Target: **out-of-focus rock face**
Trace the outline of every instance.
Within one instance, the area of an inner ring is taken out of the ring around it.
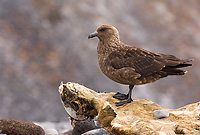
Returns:
[[[4,119],[0,120],[0,133],[10,135],[45,135],[45,133],[43,129],[39,126],[38,126],[33,123],[29,122],[25,122],[17,120],[9,119]]]
[[[97,119],[101,126],[108,131],[113,134],[120,135],[145,135],[143,134],[150,135],[163,135],[168,134],[173,135],[178,134],[195,135],[200,134],[200,102],[194,103],[195,104],[190,104],[186,106],[175,110],[171,110],[160,106],[154,103],[149,100],[133,100],[132,102],[119,107],[114,104],[119,100],[112,97],[115,93],[97,93],[92,90],[85,87],[76,83],[70,83],[63,84],[59,87],[59,91],[63,100],[65,100],[64,104],[63,102],[64,107],[69,106],[76,111],[76,115],[91,116],[97,116]],[[168,110],[170,113],[169,117],[158,119],[153,116],[153,111],[158,110],[162,110]],[[86,112],[79,111],[88,106],[90,106],[98,111],[96,115],[93,110],[86,110]],[[81,120],[83,119],[74,119],[74,116],[71,116],[73,126],[76,120]],[[64,94],[67,93],[72,96],[65,97]],[[72,106],[72,103],[77,104],[77,106]],[[80,103],[83,106],[79,106]]]
[[[152,0],[150,3],[143,0],[137,1],[123,1],[117,0],[114,2],[110,0],[92,1],[93,0],[79,1],[70,0],[66,1],[58,0],[22,0],[14,1],[0,0],[0,66],[0,118],[9,118],[32,121],[43,121],[48,120],[55,121],[64,120],[65,114],[56,90],[60,81],[75,81],[94,89],[110,91],[118,91],[127,92],[128,88],[113,82],[103,75],[98,67],[96,49],[98,40],[87,40],[88,34],[94,31],[98,26],[106,23],[115,26],[120,32],[121,41],[141,47],[151,51],[172,54],[182,58],[194,58],[194,66],[188,69],[189,73],[184,76],[167,78],[148,85],[136,87],[133,97],[137,99],[146,98],[166,107],[174,108],[182,106],[188,103],[198,101],[200,97],[200,93],[199,89],[200,85],[200,72],[198,71],[200,64],[200,56],[199,52],[200,48],[200,16],[199,12],[200,1],[196,0],[190,1],[185,0],[179,1],[170,0],[164,1]]]

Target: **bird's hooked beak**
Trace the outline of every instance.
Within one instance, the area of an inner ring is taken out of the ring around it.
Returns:
[[[88,36],[88,40],[89,39],[97,36],[99,34],[96,32],[92,33]]]

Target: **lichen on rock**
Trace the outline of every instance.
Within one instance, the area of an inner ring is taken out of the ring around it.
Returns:
[[[61,100],[65,108],[68,113],[72,120],[72,126],[74,122],[83,120],[97,116],[97,119],[101,126],[112,134],[126,135],[135,134],[139,135],[146,134],[150,135],[153,134],[195,134],[200,134],[200,102],[188,105],[179,109],[173,110],[162,107],[146,99],[140,100],[133,99],[131,103],[121,106],[117,107],[115,104],[118,100],[112,97],[116,93],[97,93],[90,89],[76,83],[69,82],[66,84],[61,83],[60,88],[59,86],[59,91],[61,95]],[[153,116],[153,110],[168,110],[170,114],[168,118],[158,119]],[[66,107],[74,110],[72,114]]]

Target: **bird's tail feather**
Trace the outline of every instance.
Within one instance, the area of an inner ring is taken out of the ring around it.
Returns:
[[[168,69],[163,69],[163,71],[167,73],[169,75],[183,75],[187,73],[188,72],[183,70],[172,68],[166,68]]]
[[[193,64],[189,63],[193,61],[193,59],[186,59],[182,60],[179,60],[179,64],[171,66],[167,66],[161,70],[167,73],[167,75],[183,75],[187,73],[188,72],[180,69],[176,69],[178,68],[181,68],[189,66],[193,66],[191,65]]]
[[[192,59],[185,59],[180,61],[184,64],[188,64],[190,62],[195,61]]]
[[[189,66],[193,66],[191,65],[193,64],[189,63],[193,61],[193,59],[186,59],[182,60],[179,60],[177,64],[177,65],[170,66],[166,66],[167,69],[171,68],[175,69],[173,68],[180,68]]]

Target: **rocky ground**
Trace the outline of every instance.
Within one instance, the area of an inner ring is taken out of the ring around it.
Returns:
[[[73,129],[69,121],[67,122],[63,122],[65,121],[57,123],[55,122],[32,122],[35,123],[37,125],[42,127],[45,131],[48,130],[52,129],[57,131],[59,133],[64,133]]]
[[[177,77],[169,77],[148,85],[135,87],[132,97],[136,99],[148,99],[162,106],[169,108],[177,108],[200,100],[200,74],[199,70],[200,62],[200,56],[199,52],[200,48],[200,0],[186,0],[176,1],[172,0],[164,1],[152,0],[147,2],[144,0],[136,1],[128,0],[124,1],[118,0],[103,0],[99,1],[87,0],[82,1],[70,0],[65,1],[61,0],[18,0],[12,1],[4,0],[0,0],[0,87],[0,119],[8,118],[30,122],[35,121],[44,122],[51,121],[58,123],[61,121],[68,121],[68,117],[61,103],[59,94],[57,90],[61,81],[68,82],[77,82],[95,90],[111,92],[120,91],[126,93],[129,87],[118,84],[108,79],[100,70],[97,61],[96,47],[98,40],[87,40],[88,34],[95,31],[98,26],[102,24],[110,24],[114,26],[119,30],[121,41],[127,44],[136,45],[151,51],[176,55],[181,58],[194,58],[193,67],[187,68],[188,72],[185,76]]]
[[[98,122],[96,118],[94,119],[90,119],[78,122],[75,122],[75,124],[73,129],[69,122],[61,122],[57,123],[51,122],[25,122],[16,120],[8,119],[4,119],[0,120],[0,135],[44,135],[44,134],[47,135],[111,135],[110,133],[103,128],[101,126]]]
[[[10,119],[4,119],[0,120],[0,133],[10,135],[109,135],[113,134],[126,135],[134,134],[141,135],[147,134],[148,135],[159,135],[168,134],[173,135],[177,134],[194,135],[200,134],[200,102],[194,103],[175,110],[165,108],[156,104],[149,100],[137,100],[133,99],[133,101],[124,105],[120,106],[116,106],[117,99],[111,97],[116,93],[98,93],[90,89],[76,83],[70,83],[60,85],[59,91],[62,96],[63,101],[63,105],[69,115],[70,123],[62,122],[57,123],[47,122],[39,123],[37,122],[33,123]]]

